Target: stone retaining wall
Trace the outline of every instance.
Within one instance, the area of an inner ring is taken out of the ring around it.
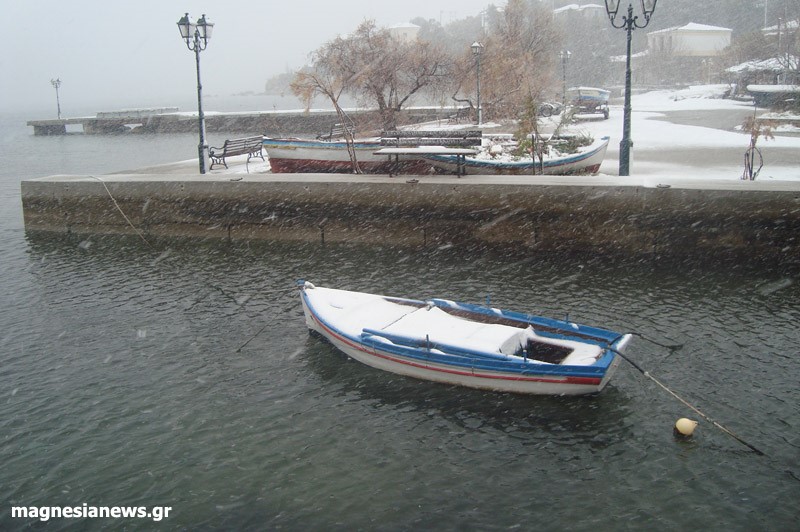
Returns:
[[[295,174],[288,177],[276,176],[249,178],[238,181],[175,176],[104,176],[108,190],[98,180],[76,177],[56,177],[22,182],[22,195],[27,230],[86,233],[134,233],[133,229],[118,211],[117,204],[136,228],[149,235],[176,235],[239,239],[337,241],[424,246],[458,245],[511,246],[518,250],[657,256],[751,257],[760,260],[800,263],[800,187],[774,190],[671,188],[585,184],[589,177],[557,184],[545,178],[508,179],[432,177],[421,176],[417,184],[381,176],[327,176]]]

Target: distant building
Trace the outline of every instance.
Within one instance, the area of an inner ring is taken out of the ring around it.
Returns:
[[[694,23],[689,23],[684,26],[674,27],[647,33],[648,49],[652,53],[668,55],[674,57],[716,57],[731,44],[732,29]]]
[[[388,30],[393,37],[404,42],[412,42],[417,39],[420,28],[420,26],[410,23],[399,23],[388,28]]]
[[[589,4],[570,4],[554,10],[553,15],[556,20],[567,21],[573,17],[580,17],[586,19],[596,19],[601,20],[607,17],[606,9],[603,5],[591,3]]]
[[[688,24],[647,33],[647,49],[632,56],[632,60],[636,64],[634,76],[637,83],[658,86],[691,83],[706,83],[719,82],[721,65],[718,58],[731,43],[732,29],[695,23]],[[625,57],[612,58],[612,62],[623,62]]]

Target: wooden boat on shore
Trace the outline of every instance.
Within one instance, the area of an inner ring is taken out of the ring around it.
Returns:
[[[307,326],[352,358],[375,368],[398,374],[437,382],[498,391],[531,394],[575,395],[597,393],[606,385],[620,362],[619,352],[624,350],[632,336],[603,329],[553,319],[442,299],[416,300],[313,286],[310,282],[298,281]]]
[[[542,161],[530,157],[517,159],[497,158],[490,155],[467,156],[462,163],[465,174],[480,175],[591,175],[598,172],[603,161],[608,147],[609,137],[602,137],[575,153],[550,157],[544,157]],[[425,157],[433,166],[444,172],[455,172],[458,162],[454,156],[442,155],[430,155]]]
[[[329,141],[292,138],[268,138],[263,139],[263,148],[267,152],[272,173],[353,173],[354,169],[344,140]],[[353,146],[361,172],[371,174],[408,173],[426,173],[432,166],[420,157],[406,158],[394,163],[385,155],[378,155],[374,153],[382,148],[380,138],[355,140]]]
[[[436,153],[436,146],[429,146],[415,154],[413,149],[407,150],[393,160],[379,151],[385,148],[379,138],[356,140],[353,145],[361,173],[370,174],[427,174],[431,173],[487,175],[589,175],[597,173],[604,158],[608,144],[608,137],[603,137],[575,153],[545,157],[541,162],[532,158],[513,159],[484,155],[468,156]],[[291,138],[266,138],[262,141],[273,173],[353,173],[353,168],[345,140],[332,141]],[[459,157],[464,168],[459,170]]]

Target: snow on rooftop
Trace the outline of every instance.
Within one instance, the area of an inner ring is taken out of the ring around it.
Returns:
[[[771,58],[763,60],[754,60],[746,62],[727,68],[725,72],[736,74],[740,73],[761,72],[767,71],[774,72],[783,72],[786,68],[787,61],[783,58]],[[797,64],[800,59],[796,56],[789,58],[790,64]]]
[[[778,25],[763,28],[762,31],[767,35],[773,35],[779,32],[784,32],[788,30],[796,30],[800,25],[800,20],[788,20],[790,21],[785,21]]]
[[[553,13],[560,14],[569,11],[580,11],[588,9],[601,9],[605,10],[604,6],[597,4],[585,4],[581,5],[577,4],[570,4],[554,10],[553,9]]]
[[[771,93],[785,93],[783,92],[791,93],[800,92],[800,85],[759,85],[751,84],[746,87],[748,91],[752,92]]]
[[[408,22],[406,23],[398,23],[393,25],[388,28],[390,29],[420,29],[421,27],[415,24]]]
[[[690,23],[683,26],[676,26],[651,32],[648,34],[656,34],[673,32],[678,31],[709,32],[732,32],[732,29],[728,28],[714,26],[695,23]]]

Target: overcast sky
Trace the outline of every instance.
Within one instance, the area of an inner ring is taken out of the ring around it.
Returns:
[[[267,79],[275,74],[301,67],[312,51],[338,34],[350,32],[364,19],[374,19],[381,25],[390,26],[419,16],[447,21],[477,14],[489,4],[504,5],[506,0],[267,0],[206,0],[177,2],[168,0],[4,0],[2,6],[5,50],[0,56],[0,111],[46,111],[55,106],[55,90],[49,80],[61,78],[60,96],[64,116],[75,116],[74,110],[91,108],[97,111],[141,107],[178,105],[183,109],[196,98],[196,80],[194,56],[180,38],[176,23],[187,10],[195,20],[204,12],[216,25],[208,49],[201,54],[201,72],[204,93],[211,98],[247,91],[261,92]]]

